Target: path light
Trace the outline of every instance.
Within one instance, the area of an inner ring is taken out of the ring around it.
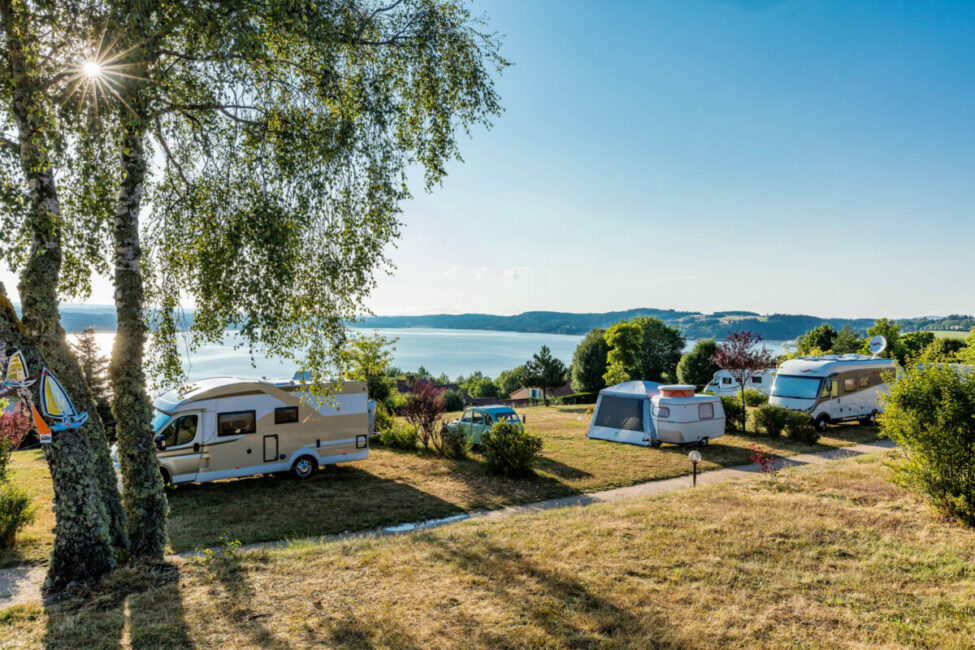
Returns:
[[[692,463],[693,469],[693,486],[697,487],[696,486],[697,467],[698,463],[702,460],[702,456],[700,452],[696,450],[689,452],[689,459]]]

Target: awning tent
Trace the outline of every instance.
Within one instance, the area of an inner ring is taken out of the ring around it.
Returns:
[[[648,381],[630,381],[605,388],[600,391],[587,435],[590,438],[641,445],[649,445],[657,439],[650,415],[650,398],[660,393],[660,383]]]

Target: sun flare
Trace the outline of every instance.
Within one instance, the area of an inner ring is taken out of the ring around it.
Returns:
[[[82,64],[82,71],[87,77],[92,79],[101,76],[102,68],[98,62],[92,61],[87,61]]]

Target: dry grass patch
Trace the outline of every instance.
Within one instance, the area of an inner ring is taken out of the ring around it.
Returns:
[[[116,576],[91,604],[12,608],[0,615],[0,638],[55,648],[87,646],[218,647],[659,647],[970,647],[975,634],[975,532],[942,520],[917,497],[887,483],[881,460],[873,456],[787,470],[779,480],[717,485],[651,498],[522,516],[494,522],[471,522],[400,537],[324,545],[299,544],[288,550],[229,553],[227,558],[180,562],[179,578]],[[122,586],[133,579],[139,592]]]
[[[444,460],[417,453],[374,448],[367,461],[327,467],[309,481],[261,477],[180,486],[168,493],[170,511],[169,534],[172,551],[179,552],[218,544],[235,538],[245,543],[330,534],[445,516],[476,509],[488,509],[690,474],[686,448],[667,445],[657,450],[584,438],[590,421],[584,406],[519,408],[527,417],[528,426],[545,441],[535,478],[526,480],[507,479],[486,474],[477,456],[464,460]],[[749,463],[749,445],[756,442],[774,454],[787,456],[877,439],[875,428],[853,426],[833,427],[817,446],[760,435],[725,435],[703,450],[702,470]],[[11,463],[15,476],[35,494],[40,518],[25,534],[23,547],[0,557],[5,565],[27,561],[46,561],[52,539],[51,486],[40,451],[16,452]]]

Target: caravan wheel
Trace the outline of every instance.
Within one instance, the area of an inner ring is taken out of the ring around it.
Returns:
[[[702,447],[707,447],[709,444],[709,437],[705,437],[700,440],[698,444]]]
[[[317,469],[317,460],[310,456],[305,455],[298,458],[295,462],[292,468],[292,472],[296,478],[303,479],[311,477]]]

